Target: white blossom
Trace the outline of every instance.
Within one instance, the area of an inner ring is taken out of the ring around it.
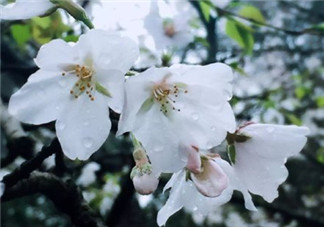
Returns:
[[[228,102],[231,97],[231,89],[232,71],[227,65],[220,63],[216,63],[205,66],[197,66],[175,65],[169,68],[152,68],[136,76],[130,77],[125,83],[126,95],[125,105],[119,123],[118,135],[128,131],[132,131],[136,138],[141,142],[145,149],[156,172],[172,172],[177,171],[184,167],[187,161],[188,147],[194,146],[200,149],[209,149],[221,143],[225,139],[228,130],[234,132],[235,128],[234,114]]]
[[[108,106],[116,112],[121,112],[124,99],[124,75],[129,69],[137,57],[138,51],[136,44],[129,39],[118,34],[97,30],[90,30],[89,32],[81,36],[75,46],[58,39],[42,46],[35,60],[39,70],[30,76],[26,84],[12,96],[9,102],[9,112],[22,122],[33,124],[42,124],[56,120],[56,132],[65,155],[72,159],[88,159],[90,155],[100,148],[108,136],[111,126],[109,115]]]
[[[86,187],[95,182],[96,180],[96,176],[95,172],[99,170],[100,170],[100,166],[98,163],[94,162],[89,162],[91,163],[86,164],[83,168],[81,172],[81,174],[77,180],[77,182],[78,184],[83,186]]]
[[[55,5],[48,0],[17,0],[13,3],[11,3],[4,6],[0,5],[0,19],[11,20],[19,20],[28,19],[37,16],[41,16],[45,14],[50,10],[55,8]]]
[[[288,172],[284,164],[285,164],[288,158],[299,153],[304,146],[307,140],[306,136],[309,132],[307,127],[289,126],[266,124],[249,124],[240,128],[237,133],[252,137],[244,142],[235,142],[236,154],[235,163],[233,166],[235,174],[241,183],[251,193],[262,196],[267,202],[272,202],[278,195],[278,186],[285,181],[288,176]]]

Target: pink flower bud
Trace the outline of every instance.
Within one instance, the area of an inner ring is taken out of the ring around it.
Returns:
[[[227,175],[223,172],[222,168],[212,159],[203,159],[202,162],[202,172],[197,174],[193,173],[191,173],[191,178],[196,187],[200,193],[208,197],[216,197],[218,196],[225,190],[228,185],[228,179]]]
[[[150,174],[146,174],[146,173],[142,175],[141,174],[137,174],[133,177],[132,181],[133,180],[134,187],[137,192],[142,195],[148,195],[154,192],[157,188],[159,181],[157,177],[152,173]]]
[[[193,173],[197,174],[201,172],[201,160],[199,150],[195,147],[193,146],[188,149],[188,154],[187,169]]]

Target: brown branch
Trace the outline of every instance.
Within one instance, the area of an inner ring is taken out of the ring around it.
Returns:
[[[30,174],[30,177],[22,180],[12,187],[6,188],[4,193],[1,199],[3,202],[11,200],[17,198],[35,194],[40,193],[51,199],[54,204],[58,210],[68,215],[75,226],[80,227],[97,227],[104,226],[98,215],[95,215],[90,209],[83,198],[82,194],[78,189],[76,185],[71,181],[64,182],[53,174],[37,172],[33,172],[35,173]]]

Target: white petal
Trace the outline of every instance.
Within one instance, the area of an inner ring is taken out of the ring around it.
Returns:
[[[35,60],[35,61],[38,66],[39,67],[43,69],[60,71],[65,70],[66,66],[73,65],[77,64],[81,62],[79,58],[78,57],[78,53],[75,47],[73,47],[64,41],[60,39],[56,39],[42,46],[39,51]]]
[[[209,149],[221,143],[225,138],[228,132],[234,132],[236,125],[233,110],[225,98],[222,99],[216,90],[197,86],[187,86],[188,93],[180,95],[175,104],[175,107],[180,109],[180,112],[173,112],[172,118],[175,125],[175,129],[180,131],[179,136],[182,142],[185,143],[189,140],[191,144],[202,149]]]
[[[76,81],[76,77],[62,77],[59,72],[52,72],[41,70],[39,70],[30,76],[26,84],[19,90],[11,96],[8,109],[10,113],[19,120],[26,123],[35,124],[43,124],[55,120],[63,110],[64,105],[67,103],[71,95],[69,91],[73,86]]]
[[[169,71],[165,68],[161,69],[157,69],[153,67],[144,72],[137,75],[131,77],[126,80],[125,87],[125,92],[126,94],[124,106],[119,123],[117,135],[121,135],[125,132],[133,130],[136,119],[136,116],[143,104],[151,95],[152,91],[152,87],[154,83],[162,79]]]
[[[188,153],[188,158],[186,168],[193,173],[198,174],[201,172],[201,159],[199,151],[194,148],[190,146],[191,147],[185,147],[185,151],[183,151]]]
[[[64,154],[71,159],[75,159],[86,160],[96,151],[100,148],[107,138],[111,127],[108,108],[106,102],[106,98],[100,94],[96,93],[94,96],[96,100],[92,101],[85,94],[81,95],[76,99],[72,99],[66,107],[63,113],[56,122],[56,129],[57,135],[62,147]]]
[[[40,16],[44,14],[49,10],[55,6],[48,0],[31,1],[21,0],[16,0],[16,2],[14,3],[9,4],[5,6],[0,6],[0,19],[11,20],[19,20],[28,19],[36,16]]]
[[[222,169],[215,161],[211,160],[203,160],[202,163],[202,172],[197,174],[191,174],[191,178],[199,192],[208,197],[216,197],[220,195],[225,189],[228,185],[228,179],[226,175],[223,171]]]
[[[234,166],[235,172],[251,193],[261,195],[266,201],[271,202],[278,196],[277,187],[285,181],[288,175],[288,171],[284,165],[288,157],[298,153],[302,149],[306,142],[306,136],[308,133],[308,129],[304,127],[261,124],[251,124],[241,129],[240,132],[253,137],[246,142],[235,144],[236,150],[236,161]]]
[[[173,132],[173,128],[171,128],[170,123],[166,116],[160,112],[159,106],[154,104],[151,109],[144,113],[140,111],[136,116],[136,123],[135,121],[133,132],[135,136],[142,144],[146,150],[151,162],[153,167],[158,173],[163,172],[174,172],[179,170],[186,165],[186,161],[181,156],[179,152],[179,140],[178,142],[177,137]]]
[[[143,195],[148,195],[154,192],[157,188],[159,181],[157,177],[153,174],[147,174],[139,175],[136,174],[133,178],[132,180],[134,185],[135,190],[140,194]]]
[[[97,69],[96,71],[96,75],[95,75],[97,82],[99,82],[102,86],[106,88],[111,95],[111,97],[107,97],[108,106],[114,110],[115,112],[120,113],[123,107],[124,101],[124,85],[125,79],[124,75],[121,71],[113,70],[107,70]]]
[[[183,193],[183,187],[185,183],[184,179],[185,177],[185,171],[180,171],[179,173],[175,174],[175,176],[177,184],[173,185],[168,199],[166,203],[160,210],[158,213],[157,218],[157,224],[160,226],[165,225],[165,224],[169,217],[175,213],[183,207]]]
[[[78,43],[75,45],[83,52],[79,55],[83,55],[84,59],[91,58],[93,59],[94,67],[95,68],[118,70],[125,74],[130,68],[133,65],[139,54],[138,46],[132,39],[125,37],[120,36],[119,33],[113,32],[107,32],[102,30],[92,29],[85,34],[80,36]]]

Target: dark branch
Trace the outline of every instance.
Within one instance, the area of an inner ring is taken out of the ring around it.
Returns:
[[[13,199],[38,193],[40,193],[51,199],[57,208],[57,209],[66,214],[70,217],[73,224],[78,227],[95,227],[104,226],[98,216],[93,213],[88,206],[84,200],[82,195],[75,184],[71,181],[64,182],[54,175],[47,173],[33,172],[28,179],[24,179],[19,182],[11,188],[6,188],[4,195],[2,197],[2,202],[8,201]]]
[[[44,160],[56,152],[56,150],[61,149],[58,139],[55,139],[51,144],[50,146],[46,147],[45,147],[33,158],[25,162],[11,173],[7,175],[3,178],[3,182],[8,188],[14,185],[19,181],[23,179],[28,178],[31,172],[39,168]]]

